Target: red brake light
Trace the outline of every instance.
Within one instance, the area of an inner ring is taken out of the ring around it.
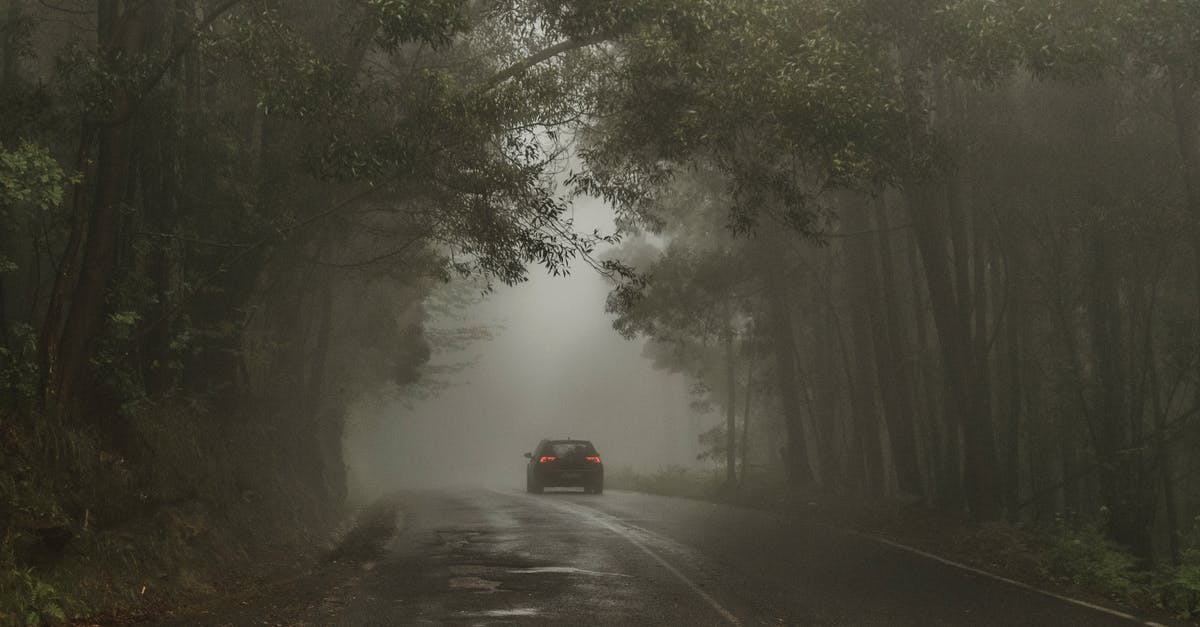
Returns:
[[[599,456],[588,456],[586,459],[591,462],[598,463],[602,462]]]
[[[552,456],[541,456],[539,459],[539,463],[545,463],[547,462],[556,460],[556,457]]]

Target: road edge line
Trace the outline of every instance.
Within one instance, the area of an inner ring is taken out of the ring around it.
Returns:
[[[741,627],[742,623],[738,618],[698,585],[662,557],[638,540],[631,531],[631,528],[653,536],[659,535],[641,528],[621,522],[617,518],[596,509],[562,501],[551,502],[540,500],[541,504],[548,505],[552,508],[583,516],[591,522],[608,530],[621,537],[645,553],[672,574],[690,590],[708,604],[724,620],[735,627]]]
[[[822,526],[850,535],[879,543],[977,575],[1062,601],[1120,618],[1136,622],[1147,627],[1167,627],[1167,626],[1126,612],[1039,588],[1030,584],[1006,577],[946,558],[930,552],[900,543],[878,535],[821,523]]]
[[[636,539],[629,531],[607,521],[592,517],[595,522],[619,535],[652,558],[671,573],[694,593],[706,602],[723,618],[732,625],[740,627],[741,621],[699,586],[666,560]]]

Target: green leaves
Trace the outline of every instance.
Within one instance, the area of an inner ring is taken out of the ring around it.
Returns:
[[[449,46],[456,35],[468,29],[471,25],[467,13],[467,2],[463,0],[368,0],[366,4],[372,9],[380,27],[379,44],[388,51],[395,52],[402,45],[411,42],[423,42],[436,50]]]
[[[0,212],[5,215],[19,207],[34,208],[44,211],[62,204],[64,186],[71,181],[47,149],[32,142],[22,141],[14,148],[10,149],[0,144]]]

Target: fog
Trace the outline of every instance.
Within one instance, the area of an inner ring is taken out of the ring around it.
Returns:
[[[453,316],[431,316],[431,330],[486,326],[492,337],[444,351],[435,347],[427,372],[440,373],[437,388],[426,394],[382,394],[354,405],[349,418],[344,446],[351,494],[363,498],[405,487],[460,485],[518,486],[524,483],[524,452],[531,451],[540,439],[573,438],[592,440],[610,472],[627,468],[645,472],[672,465],[697,465],[697,433],[719,421],[716,415],[696,415],[689,407],[689,386],[683,375],[656,368],[643,353],[645,339],[625,340],[612,329],[612,316],[605,313],[605,300],[612,283],[581,261],[568,276],[556,276],[534,268],[528,282],[511,287],[499,285],[494,292]],[[613,232],[612,210],[600,201],[586,197],[575,204],[574,219],[579,230]]]
[[[641,582],[669,559],[633,564],[597,513],[660,511],[665,545],[692,531],[717,564],[758,511],[819,513],[859,507],[866,521],[894,505],[915,516],[917,539],[940,535],[926,513],[963,525],[990,524],[1046,560],[1013,567],[1068,583],[1106,572],[1095,598],[1127,597],[1196,617],[1200,602],[1200,1],[951,0],[947,2],[735,0],[178,0],[174,2],[0,0],[0,623],[92,623],[89,612],[136,602],[169,608],[156,589],[170,571],[180,592],[235,587],[226,565],[275,564],[273,552],[309,552],[375,505],[371,559],[383,560],[392,536],[414,541],[474,523],[465,516],[402,529],[400,514],[459,502],[484,527],[493,511],[558,512],[559,531],[584,520],[595,534],[562,544],[585,552],[569,564]],[[749,573],[771,570],[798,581],[827,577],[781,561],[766,569],[752,556],[809,555],[760,543],[732,557]],[[565,551],[515,550],[504,568],[563,567]],[[686,517],[666,496],[750,507],[722,522],[695,503]],[[880,591],[902,580],[933,593],[959,587],[905,578],[910,563],[896,560]],[[862,624],[861,618],[796,606],[799,623]],[[730,570],[731,608],[755,603],[739,571]],[[808,532],[791,519],[769,523],[785,544]],[[597,447],[558,443],[524,459],[542,439],[585,438]],[[816,588],[794,596],[863,609]],[[226,624],[330,623],[294,617],[222,622]],[[976,551],[987,566],[1013,551],[999,545]],[[871,551],[843,561],[875,567]],[[1016,615],[979,624],[1032,624]],[[616,595],[608,609],[639,607]],[[591,622],[629,625],[626,615]]]

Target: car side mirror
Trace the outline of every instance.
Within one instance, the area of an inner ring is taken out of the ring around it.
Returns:
[[[525,454],[524,452],[524,457],[527,458],[532,459],[532,453],[530,452],[526,452]]]

